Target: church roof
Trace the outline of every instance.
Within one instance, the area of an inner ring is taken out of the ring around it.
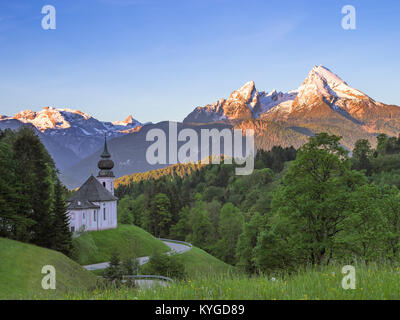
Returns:
[[[101,207],[97,205],[96,205],[91,202],[87,200],[74,200],[70,202],[68,206],[68,209],[73,209],[77,210],[82,209],[98,209]]]
[[[92,174],[85,183],[80,187],[78,191],[73,194],[68,200],[70,203],[76,200],[83,201],[87,200],[91,202],[112,201],[118,200],[118,198],[113,195],[105,188],[103,186]]]

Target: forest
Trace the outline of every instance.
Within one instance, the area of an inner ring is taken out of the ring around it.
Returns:
[[[222,260],[239,268],[249,274],[268,272],[289,272],[303,266],[326,265],[336,262],[351,263],[362,262],[368,264],[374,262],[396,263],[399,259],[400,232],[400,138],[378,135],[376,149],[372,148],[368,140],[358,140],[351,152],[342,147],[340,136],[321,133],[309,138],[308,142],[298,149],[275,146],[269,151],[258,150],[255,160],[255,171],[249,176],[235,176],[234,165],[221,164],[193,167],[193,165],[181,165],[173,170],[155,170],[123,181],[116,190],[116,195],[120,198],[118,208],[120,222],[138,225],[156,236],[188,241]]]

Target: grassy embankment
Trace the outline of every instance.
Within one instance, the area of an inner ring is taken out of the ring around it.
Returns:
[[[58,252],[33,245],[23,243],[3,238],[0,238],[0,299],[16,299],[35,298],[40,299],[41,297],[52,298],[60,297],[67,292],[78,290],[91,289],[96,286],[96,277],[91,273],[64,255]],[[56,273],[56,290],[44,290],[41,285],[42,280],[45,275],[41,273],[42,269],[46,265],[51,265],[55,267]]]
[[[121,258],[134,256],[138,257],[145,256],[149,256],[156,252],[165,252],[169,251],[169,247],[159,240],[144,230],[134,225],[119,225],[117,229],[113,229],[91,232],[87,232],[78,238],[74,238],[74,246],[76,250],[74,257],[75,260],[82,265],[92,264],[109,261],[112,252],[118,251],[121,257]]]

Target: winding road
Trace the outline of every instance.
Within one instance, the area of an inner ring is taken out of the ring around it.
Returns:
[[[192,245],[189,243],[181,241],[160,238],[158,239],[163,242],[171,249],[165,254],[169,255],[174,254],[182,254],[192,249]],[[156,283],[161,284],[165,284],[166,280],[162,279],[159,280],[141,279],[139,280],[135,280],[136,284],[142,287],[150,287]],[[82,266],[86,269],[90,271],[96,270],[100,270],[105,269],[109,267],[109,262],[105,262],[101,263],[94,264]],[[146,256],[137,258],[139,265],[143,265],[149,262],[150,258],[149,256]],[[140,275],[146,278],[157,278],[157,275]]]

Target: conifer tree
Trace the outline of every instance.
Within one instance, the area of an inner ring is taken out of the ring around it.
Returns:
[[[53,191],[53,181],[55,177],[55,166],[53,161],[36,134],[29,128],[21,128],[18,133],[13,145],[15,158],[17,166],[17,179],[20,185],[20,191],[25,200],[21,204],[21,210],[31,219],[36,222],[28,230],[32,237],[31,241],[37,245],[50,248],[52,245],[49,235],[49,231],[52,225],[52,218],[51,211]]]
[[[24,199],[19,195],[15,175],[15,165],[12,158],[13,156],[11,145],[4,139],[0,143],[0,166],[2,169],[2,174],[0,177],[0,237],[6,237],[22,241],[29,241],[29,235],[26,229],[34,222],[22,214],[24,213],[19,211],[19,205]],[[4,137],[5,133],[1,136]]]
[[[111,281],[113,281],[117,283],[122,280],[123,273],[122,270],[121,262],[120,257],[118,251],[114,250],[111,255],[109,267],[106,269],[105,273],[105,277],[107,278]]]
[[[65,202],[63,196],[63,188],[58,178],[55,185],[54,195],[54,199],[53,214],[54,218],[53,225],[53,249],[61,252],[67,255],[71,255],[72,243],[72,236],[69,227],[69,218],[67,214],[67,210]]]

